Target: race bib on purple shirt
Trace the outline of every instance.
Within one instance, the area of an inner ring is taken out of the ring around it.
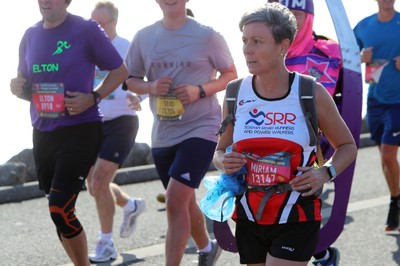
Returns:
[[[35,107],[40,117],[47,118],[56,118],[60,117],[64,115],[64,87],[63,83],[37,83],[32,85],[32,100]]]

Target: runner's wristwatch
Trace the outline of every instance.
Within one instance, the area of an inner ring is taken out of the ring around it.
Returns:
[[[325,165],[324,165],[327,169],[328,174],[330,178],[329,181],[329,182],[333,182],[336,177],[337,176],[336,171],[333,165],[331,164],[327,164]]]
[[[206,97],[206,93],[202,85],[198,85],[199,90],[200,98],[205,98]]]
[[[101,95],[97,92],[93,91],[92,93],[94,100],[95,104],[99,104],[101,100]]]

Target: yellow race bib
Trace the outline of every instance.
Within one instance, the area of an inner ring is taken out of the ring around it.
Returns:
[[[176,96],[168,95],[164,96],[157,96],[156,102],[156,106],[157,116],[160,121],[176,121],[181,120],[181,117],[184,112],[184,108],[182,104],[179,99],[176,98]]]

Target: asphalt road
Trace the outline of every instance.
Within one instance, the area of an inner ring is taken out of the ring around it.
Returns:
[[[343,232],[334,244],[340,250],[341,256],[340,265],[359,266],[384,266],[400,265],[400,240],[399,233],[388,234],[383,231],[388,209],[389,196],[387,187],[381,169],[377,147],[367,147],[359,150],[346,221]],[[54,226],[51,221],[47,209],[47,201],[44,197],[15,203],[0,204],[0,265],[4,266],[27,265],[39,266],[46,265],[71,265],[56,236]],[[144,198],[147,203],[147,210],[138,220],[137,230],[132,237],[125,239],[119,238],[118,234],[122,216],[122,210],[117,208],[115,218],[114,230],[115,234],[114,240],[120,255],[115,262],[98,265],[134,265],[143,266],[164,264],[164,244],[166,228],[166,215],[163,204],[157,202],[156,195],[163,190],[161,183],[157,180],[126,185],[122,188],[132,196]],[[93,251],[99,228],[94,201],[87,192],[82,192],[77,202],[77,213],[87,233],[89,249]],[[237,254],[224,251],[216,265],[240,265]],[[334,185],[325,186],[323,212],[329,214],[329,206],[334,196]],[[192,266],[197,265],[197,256],[190,247],[181,264]],[[205,189],[202,185],[197,194],[199,201],[205,193]],[[217,171],[209,174],[218,175]]]

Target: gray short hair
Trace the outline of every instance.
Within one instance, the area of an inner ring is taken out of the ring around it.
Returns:
[[[250,23],[257,22],[265,23],[264,24],[271,29],[273,37],[277,43],[281,43],[284,39],[289,39],[291,44],[294,39],[297,32],[297,24],[296,19],[289,9],[280,3],[275,2],[273,3],[268,3],[261,7],[255,9],[251,11],[245,13],[242,17],[239,23],[239,27],[242,32],[244,27],[244,26]]]
[[[107,1],[100,1],[102,2],[98,2],[95,7],[95,11],[97,9],[106,8],[108,11],[112,20],[117,20],[118,18],[118,9],[114,4],[113,2]]]

